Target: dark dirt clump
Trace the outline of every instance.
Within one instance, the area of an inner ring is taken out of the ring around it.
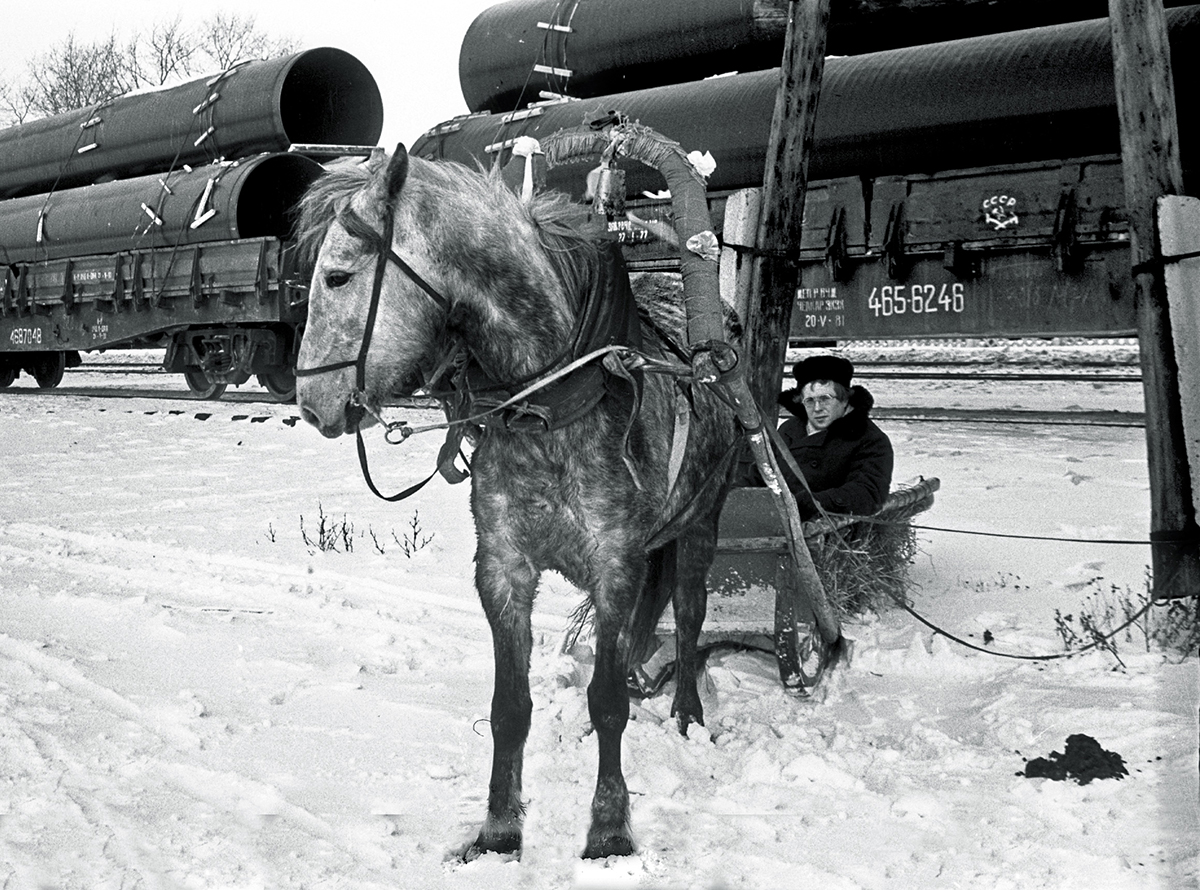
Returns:
[[[1123,758],[1118,754],[1104,750],[1093,737],[1075,733],[1066,739],[1065,753],[1054,751],[1046,758],[1034,758],[1026,763],[1024,775],[1031,778],[1040,777],[1061,781],[1071,778],[1083,786],[1094,779],[1113,778],[1119,779],[1128,774]]]

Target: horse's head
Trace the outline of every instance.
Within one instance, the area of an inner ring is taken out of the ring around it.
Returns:
[[[389,396],[410,394],[422,385],[442,340],[448,308],[432,287],[427,291],[417,284],[423,274],[411,275],[414,266],[431,275],[427,242],[409,237],[404,240],[405,260],[393,253],[392,226],[409,232],[420,229],[407,219],[415,212],[400,200],[411,164],[402,144],[387,163],[382,153],[360,164],[336,165],[314,185],[301,204],[300,241],[310,258],[315,253],[306,327],[298,359],[297,402],[303,416],[326,436],[335,437],[374,423],[365,406],[381,406]]]
[[[494,381],[520,381],[558,360],[568,349],[582,294],[595,278],[598,257],[586,211],[554,193],[540,193],[525,203],[506,186],[499,171],[472,170],[460,164],[410,158],[401,145],[386,164],[383,154],[362,164],[337,165],[316,181],[301,204],[300,241],[305,257],[315,257],[306,328],[298,360],[297,399],[304,418],[331,438],[373,423],[369,409],[430,384],[460,342]]]

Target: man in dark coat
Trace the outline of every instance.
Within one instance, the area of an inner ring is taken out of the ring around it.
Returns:
[[[866,515],[878,512],[889,494],[895,456],[889,438],[868,416],[875,400],[863,386],[851,384],[853,365],[846,359],[831,354],[808,357],[794,366],[793,373],[799,385],[780,394],[779,403],[794,415],[781,426],[780,433],[804,475],[813,496],[827,512]],[[804,488],[784,464],[784,478],[795,494],[802,519],[811,519],[817,514],[816,506]]]

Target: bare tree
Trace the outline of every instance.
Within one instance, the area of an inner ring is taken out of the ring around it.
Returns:
[[[11,84],[0,82],[0,126],[15,126],[37,117],[34,108],[34,98],[32,90],[28,84],[21,82]]]
[[[176,16],[172,21],[155,23],[148,34],[137,36],[130,42],[128,52],[130,68],[138,85],[156,87],[182,80],[194,74],[194,63],[199,55],[195,37],[183,24],[180,17]]]
[[[115,34],[105,39],[91,43],[80,41],[72,31],[63,41],[47,53],[35,58],[28,65],[27,87],[32,111],[37,115],[46,116],[107,101],[126,92],[133,87],[124,50],[118,44]]]
[[[140,88],[167,86],[251,58],[271,58],[292,53],[299,49],[295,40],[273,37],[259,30],[252,15],[216,13],[193,30],[184,26],[180,17],[153,25],[149,32],[136,32],[122,43],[115,33],[104,39],[90,43],[77,38],[73,32],[46,52],[28,61],[23,78],[10,82],[0,82],[0,126],[10,126],[73,109],[95,105]]]
[[[218,68],[223,70],[240,61],[248,59],[277,57],[294,51],[294,41],[271,37],[258,30],[254,16],[219,12],[202,22],[198,41],[200,49]]]

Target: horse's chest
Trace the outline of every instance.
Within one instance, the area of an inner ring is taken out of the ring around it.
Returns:
[[[543,568],[555,569],[572,578],[592,573],[595,563],[626,555],[640,546],[650,522],[646,498],[638,493],[621,461],[617,471],[606,462],[584,462],[578,453],[571,455],[522,454],[502,453],[498,455],[478,455],[474,464],[472,503],[480,544],[490,550],[507,549]]]

